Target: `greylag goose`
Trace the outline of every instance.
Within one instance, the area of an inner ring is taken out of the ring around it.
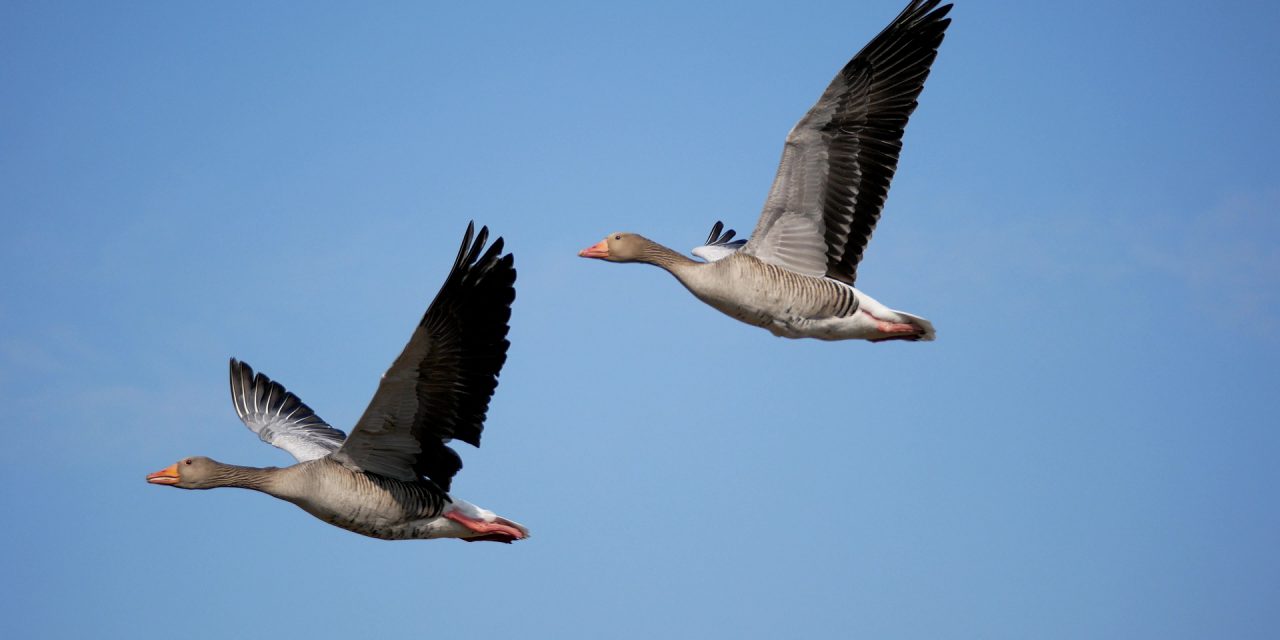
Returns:
[[[188,489],[236,487],[260,491],[292,503],[325,522],[367,536],[384,539],[460,538],[467,541],[511,542],[529,536],[526,527],[450,495],[451,480],[463,465],[457,453],[446,444],[453,438],[478,447],[488,406],[506,357],[508,325],[516,275],[511,254],[502,255],[503,241],[500,237],[484,250],[489,231],[483,227],[473,240],[474,225],[469,225],[452,269],[400,356],[383,376],[373,398],[349,436],[325,423],[292,392],[236,359],[230,360],[230,387],[235,410],[245,425],[265,442],[290,453],[299,463],[283,468],[256,468],[224,464],[205,457],[189,457],[146,477],[149,483]]]
[[[914,0],[840,71],[825,92],[788,135],[777,175],[751,238],[740,248],[718,240],[719,228],[714,228],[707,245],[694,251],[707,262],[698,262],[635,233],[613,233],[578,255],[613,262],[642,262],[667,270],[696,297],[731,317],[788,338],[892,340],[928,341],[936,336],[930,321],[887,307],[854,287],[859,263],[879,217],[898,161],[902,136],[951,19],[946,17],[952,5],[937,7],[939,0]]]

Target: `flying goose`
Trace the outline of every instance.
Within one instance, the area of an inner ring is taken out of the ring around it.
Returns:
[[[294,394],[237,359],[230,360],[230,386],[234,408],[245,425],[265,442],[290,453],[299,463],[283,468],[230,466],[205,457],[189,457],[146,477],[149,483],[192,489],[235,487],[257,490],[293,503],[324,522],[367,536],[384,539],[460,538],[466,541],[510,542],[528,537],[527,528],[448,494],[452,479],[462,466],[461,458],[447,443],[453,438],[478,447],[487,409],[509,346],[506,338],[516,275],[511,254],[502,255],[503,241],[500,237],[484,250],[489,231],[483,226],[473,240],[474,224],[467,228],[453,268],[404,349],[384,375],[370,403],[349,436],[327,424]]]
[[[880,214],[897,165],[903,133],[948,27],[950,4],[938,8],[938,0],[915,0],[851,60],[787,137],[777,175],[751,238],[737,250],[717,241],[719,222],[706,245],[694,251],[708,262],[698,262],[635,233],[613,233],[578,255],[615,262],[643,262],[666,270],[699,299],[734,318],[788,338],[895,340],[934,340],[932,323],[914,315],[890,309],[854,287],[859,263]]]

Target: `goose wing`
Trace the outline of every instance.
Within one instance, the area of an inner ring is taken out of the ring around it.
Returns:
[[[257,373],[247,364],[232,358],[230,362],[230,385],[232,400],[237,414],[244,424],[265,442],[289,453],[301,463],[328,455],[339,449],[346,438],[346,434],[328,425],[295,395],[262,373]]]
[[[953,5],[937,6],[939,0],[913,0],[892,23],[873,39],[839,72],[818,101],[788,134],[778,172],[757,225],[743,251],[790,270],[814,276],[825,276],[853,285],[857,267],[881,213],[898,161],[903,133],[951,19],[945,17]]]
[[[498,238],[484,251],[489,230],[482,228],[473,241],[474,224],[469,225],[451,271],[400,355],[383,376],[374,397],[334,459],[356,469],[410,482],[425,475],[447,492],[453,477],[462,465],[460,457],[446,443],[454,438],[478,447],[487,409],[509,346],[507,335],[516,275],[511,254],[502,255],[503,240]]]
[[[713,262],[724,258],[736,252],[746,243],[745,239],[732,240],[737,233],[731,228],[721,233],[724,226],[721,221],[716,221],[713,226],[704,245],[692,249],[691,253],[707,262]]]

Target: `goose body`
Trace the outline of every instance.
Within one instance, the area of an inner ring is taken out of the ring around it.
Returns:
[[[703,268],[696,269],[688,287],[695,296],[720,311],[748,324],[763,327],[778,337],[832,340],[862,339],[873,340],[901,339],[906,335],[925,340],[933,338],[932,326],[926,320],[890,309],[857,289],[834,279],[797,274],[746,254],[736,253]]]
[[[707,262],[695,261],[635,233],[613,233],[578,255],[615,262],[643,262],[666,269],[699,299],[731,317],[787,338],[894,340],[927,341],[936,337],[931,323],[918,316],[891,309],[854,287],[857,267],[878,220],[897,164],[902,135],[948,26],[950,5],[938,7],[939,0],[914,0],[839,72],[822,96],[789,133],[775,180],[750,240],[733,242],[734,231],[721,234],[722,223],[716,222],[706,243],[692,252]]]
[[[369,537],[392,540],[450,537],[467,538],[476,533],[448,516],[456,512],[480,520],[496,521],[498,516],[449,495],[430,482],[405,482],[370,473],[355,471],[327,456],[280,469],[268,470],[270,481],[261,491],[294,504],[320,520]]]
[[[713,262],[698,263],[635,234],[618,234],[622,239],[615,242],[646,244],[649,248],[648,256],[635,261],[652,263],[668,271],[698,299],[727,315],[747,324],[764,328],[779,337],[831,340],[863,339],[872,341],[895,340],[930,340],[934,338],[933,326],[926,319],[889,308],[852,286],[831,278],[810,276],[790,271],[741,252],[734,252]]]
[[[403,351],[383,377],[375,396],[349,436],[327,424],[294,394],[241,361],[230,360],[230,382],[233,405],[244,424],[264,441],[292,454],[299,463],[286,467],[247,467],[224,464],[205,457],[190,457],[146,477],[150,483],[189,489],[232,487],[256,490],[294,504],[319,519],[355,533],[387,540],[445,538],[509,542],[529,536],[526,527],[450,495],[451,481],[463,463],[447,442],[457,439],[478,446],[487,407],[506,356],[508,323],[516,276],[511,255],[502,255],[502,238],[483,250],[489,232],[483,227],[472,242],[474,228],[469,226],[452,270]]]

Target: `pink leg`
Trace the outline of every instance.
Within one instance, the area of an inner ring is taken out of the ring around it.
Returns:
[[[526,535],[510,521],[500,517],[496,517],[494,522],[470,519],[456,511],[451,511],[444,514],[444,517],[455,521],[472,531],[482,535],[464,538],[465,541],[492,541],[509,543],[515,540],[523,539]]]
[[[886,334],[884,337],[870,338],[869,342],[877,342],[893,340],[916,340],[922,333],[921,328],[911,324],[890,322],[879,319],[864,310],[863,312],[875,320],[877,324],[877,330],[881,333]]]
[[[896,334],[915,333],[920,332],[918,328],[911,324],[895,323],[882,321],[878,321],[877,325],[877,329],[881,332],[888,334]]]

